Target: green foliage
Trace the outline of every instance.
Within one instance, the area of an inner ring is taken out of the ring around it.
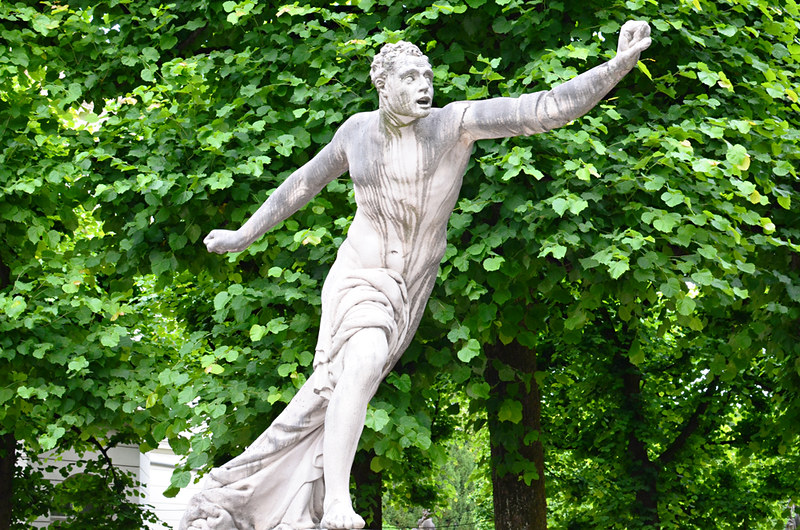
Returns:
[[[461,430],[454,436],[453,440],[447,447],[447,459],[437,469],[432,470],[438,494],[435,504],[431,499],[412,502],[399,496],[396,491],[387,491],[384,495],[384,528],[415,528],[424,508],[430,510],[432,519],[438,528],[455,527],[478,530],[490,530],[495,529],[492,512],[491,481],[488,472],[488,438],[485,431],[477,436],[470,436]]]
[[[101,456],[62,466],[49,465],[42,461],[34,454],[28,454],[25,458],[27,465],[16,468],[14,500],[16,521],[11,525],[12,529],[27,529],[39,517],[57,514],[65,518],[52,523],[50,527],[76,530],[88,528],[113,529],[139,529],[158,521],[148,507],[140,504],[138,484],[130,472],[109,467],[107,461]],[[51,474],[56,470],[61,476],[60,482],[55,483],[45,477],[43,470]]]
[[[544,422],[548,433],[545,445],[551,449],[550,509],[555,526],[570,528],[593,523],[616,528],[650,528],[654,519],[667,528],[738,528],[744,525],[760,528],[774,528],[789,497],[795,494],[789,470],[798,464],[796,449],[779,450],[776,438],[763,439],[758,431],[777,419],[768,404],[777,397],[764,376],[769,359],[761,354],[733,377],[716,375],[710,368],[720,361],[721,338],[702,333],[673,326],[660,334],[662,304],[651,307],[651,317],[633,326],[622,324],[612,305],[602,308],[603,323],[585,329],[580,343],[565,343],[554,337],[542,346],[548,362],[549,394],[542,399],[551,406]],[[640,493],[651,499],[658,512],[642,513]]]
[[[408,461],[418,470],[444,465],[455,387],[466,392],[476,429],[487,406],[495,407],[511,433],[521,420],[514,394],[494,398],[484,373],[491,360],[501,374],[514,375],[484,353],[486,345],[518,343],[533,350],[585,351],[562,370],[555,359],[540,383],[552,396],[563,396],[561,385],[588,383],[619,357],[647,380],[649,408],[668,411],[674,428],[688,413],[670,401],[699,377],[743,394],[718,417],[751,453],[708,452],[714,470],[688,460],[681,465],[712,483],[743,458],[778,463],[796,447],[800,409],[800,303],[797,62],[800,58],[797,4],[759,0],[583,3],[459,0],[443,3],[364,1],[354,3],[277,5],[254,1],[98,2],[74,1],[59,4],[13,1],[0,6],[0,237],[0,428],[36,450],[86,445],[113,432],[148,449],[165,439],[188,460],[173,478],[172,494],[190,481],[188,467],[210,468],[242,450],[289,401],[312,368],[320,286],[352,219],[354,204],[349,182],[333,182],[307,207],[244,252],[225,258],[205,253],[200,239],[212,228],[237,226],[297,167],[328,141],[345,117],[377,106],[368,82],[369,60],[382,43],[403,38],[419,43],[434,64],[438,103],[547,89],[611,57],[618,28],[627,18],[646,18],[654,28],[654,43],[633,73],[590,115],[543,136],[478,143],[449,232],[446,258],[416,341],[371,405],[362,447],[377,454],[371,465],[416,499],[434,491],[433,481],[406,475]],[[630,493],[630,469],[599,460],[584,436],[581,454],[548,452],[553,462],[581,462],[563,486],[588,469],[592,493],[613,484]],[[670,507],[713,496],[709,488],[691,491],[668,469],[660,486]],[[626,445],[610,416],[593,431],[621,456]],[[588,425],[546,403],[545,416],[565,418],[557,429],[584,433]],[[584,341],[622,332],[626,347],[588,349]],[[683,353],[662,377],[654,361],[669,346]],[[777,490],[764,490],[747,517],[763,517]],[[669,441],[657,438],[643,440],[660,450]]]

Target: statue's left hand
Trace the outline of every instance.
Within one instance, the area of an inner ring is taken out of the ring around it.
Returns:
[[[627,21],[623,26],[620,32],[616,60],[631,68],[635,65],[639,58],[640,53],[649,47],[652,41],[650,37],[651,31],[649,24],[644,21]]]
[[[222,229],[217,229],[211,231],[203,240],[209,252],[213,252],[221,254],[228,252],[239,252],[244,250],[248,245],[242,236],[239,231],[226,230]]]

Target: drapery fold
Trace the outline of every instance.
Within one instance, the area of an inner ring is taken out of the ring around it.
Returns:
[[[323,514],[324,487],[323,462],[324,422],[329,400],[343,367],[343,351],[348,340],[362,329],[379,328],[385,332],[390,352],[381,377],[386,376],[403,353],[408,333],[413,331],[410,324],[408,295],[402,275],[390,269],[361,269],[346,271],[334,267],[326,280],[322,293],[322,317],[313,374],[268,429],[239,456],[209,473],[202,491],[193,497],[178,529],[205,528],[224,530],[303,530],[317,528]]]

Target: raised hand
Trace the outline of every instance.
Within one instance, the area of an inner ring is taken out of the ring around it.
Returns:
[[[203,240],[209,252],[213,252],[221,254],[228,252],[240,252],[247,248],[248,244],[238,231],[219,229],[211,231]]]
[[[644,21],[627,21],[621,28],[618,45],[616,60],[621,62],[631,69],[638,60],[640,53],[649,47],[652,41],[650,37],[651,30],[649,24]]]

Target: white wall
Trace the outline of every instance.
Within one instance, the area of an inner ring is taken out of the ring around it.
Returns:
[[[168,444],[164,443],[157,449],[144,454],[140,452],[138,446],[126,445],[113,448],[107,451],[116,468],[133,473],[137,481],[141,483],[140,490],[144,497],[131,497],[134,502],[148,504],[160,520],[160,524],[150,525],[148,530],[170,530],[176,528],[190,497],[201,489],[200,485],[192,483],[173,498],[165,498],[163,493],[169,485],[172,471],[180,460],[172,451]],[[54,465],[58,468],[80,461],[75,451],[69,451],[56,458],[50,452],[41,456],[44,465]],[[39,519],[32,524],[32,528],[47,528],[51,522],[65,518],[53,514],[49,517]],[[65,478],[57,471],[47,472],[43,475],[56,484],[62,482]],[[95,459],[99,453],[87,452],[83,460]],[[72,473],[80,472],[84,467],[78,465]]]
[[[138,446],[128,445],[121,445],[108,450],[108,455],[118,469],[133,473],[137,480],[141,482],[140,467],[140,452]],[[68,465],[81,461],[76,452],[71,450],[57,456],[50,452],[40,455],[43,467],[55,466],[56,470],[43,473],[45,478],[54,483],[62,483],[65,479],[58,470]],[[46,528],[50,522],[65,519],[61,516],[52,514],[48,517],[39,519],[32,524],[32,528]],[[82,460],[93,460],[100,454],[95,452],[87,452]],[[81,472],[85,466],[79,465],[72,469],[72,474]],[[139,502],[139,497],[133,497],[135,502]]]
[[[162,522],[162,524],[150,526],[150,530],[167,530],[176,528],[188,502],[192,495],[201,489],[201,484],[191,483],[174,498],[165,498],[163,493],[169,485],[172,471],[180,460],[165,443],[157,449],[141,455],[141,463],[140,467],[142,475],[147,480],[141,480],[144,492],[146,496],[144,502],[152,506],[155,513]]]

